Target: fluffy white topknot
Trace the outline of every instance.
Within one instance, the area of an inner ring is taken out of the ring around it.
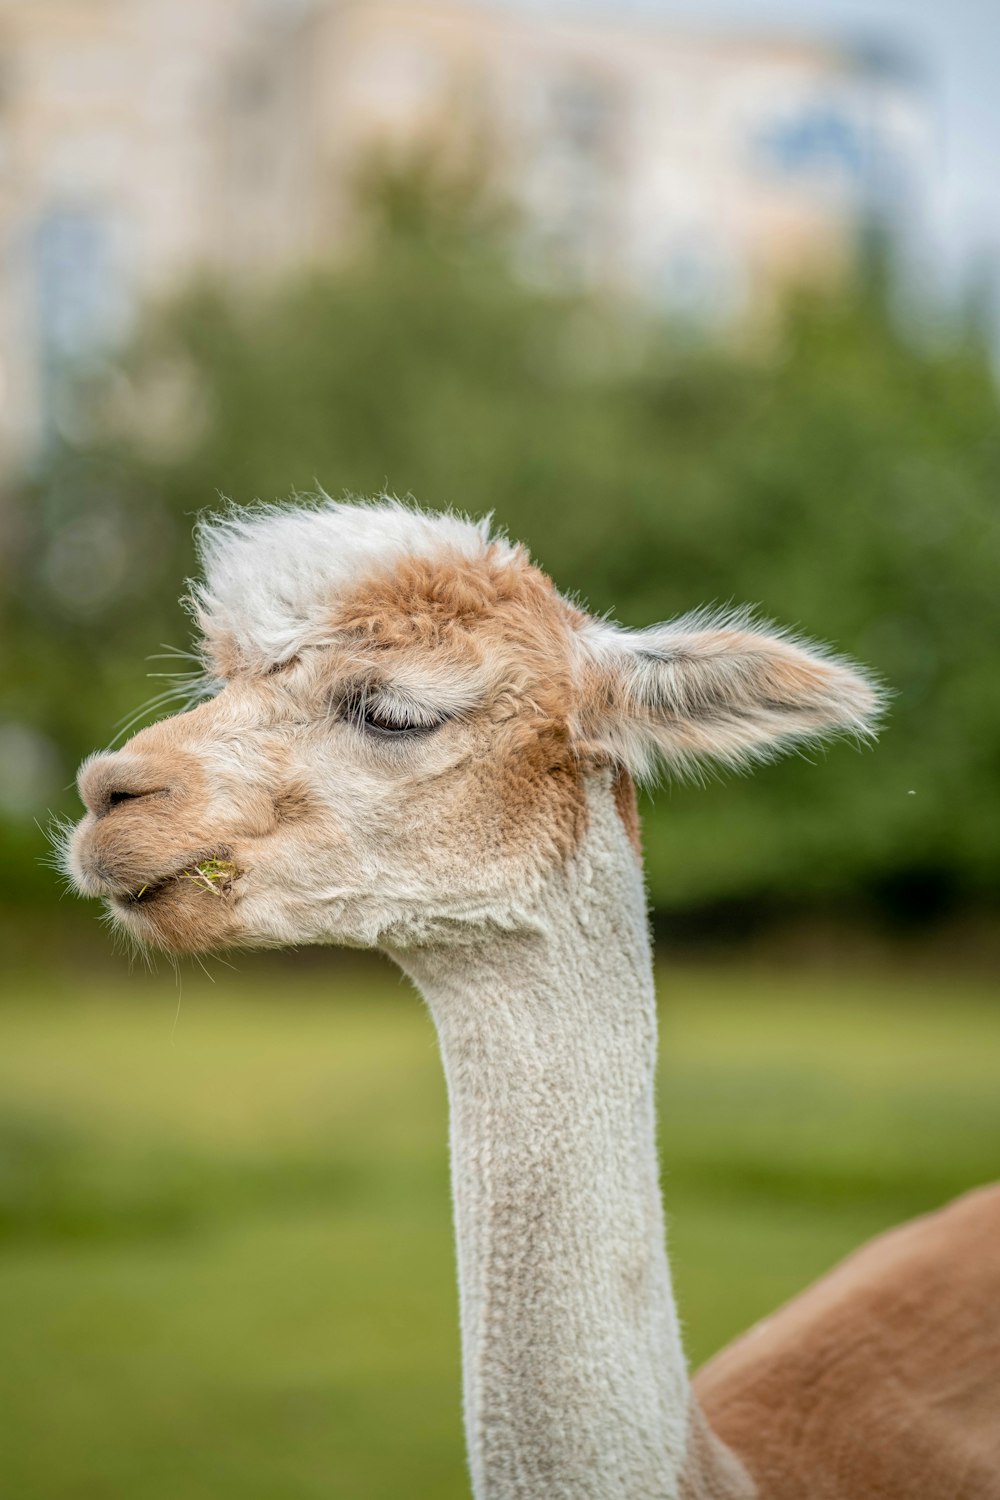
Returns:
[[[328,639],[330,606],[345,591],[355,588],[366,575],[406,556],[431,557],[444,553],[476,559],[492,544],[514,553],[512,545],[491,535],[489,517],[475,521],[451,512],[424,512],[390,497],[355,503],[335,502],[324,495],[314,502],[295,506],[275,505],[233,509],[200,521],[196,535],[204,579],[191,585],[191,602],[198,625],[209,638],[229,633],[237,639],[246,662],[260,670],[287,661],[304,646]]]

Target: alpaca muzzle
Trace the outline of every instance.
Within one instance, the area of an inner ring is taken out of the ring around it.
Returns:
[[[242,872],[229,845],[205,834],[206,797],[192,769],[175,758],[128,746],[123,752],[96,755],[82,765],[77,782],[87,812],[74,831],[67,853],[67,870],[80,894],[104,900],[115,919],[135,936],[147,942],[177,950],[206,949],[232,939],[235,887]]]

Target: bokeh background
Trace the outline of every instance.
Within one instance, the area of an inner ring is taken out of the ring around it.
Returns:
[[[497,516],[564,588],[638,626],[708,603],[745,603],[869,663],[895,695],[878,748],[838,747],[740,777],[661,787],[642,807],[663,1000],[662,1145],[678,1290],[694,1364],[880,1228],[997,1174],[1000,1157],[998,876],[1000,863],[998,256],[1000,12],[970,0],[920,18],[902,1],[531,6],[502,0],[0,0],[0,884],[6,980],[0,1005],[0,1488],[25,1500],[464,1496],[444,1097],[431,1026],[413,993],[379,960],[324,952],[133,969],[45,861],[49,820],[76,814],[73,772],[82,755],[169,706],[191,642],[177,596],[193,567],[192,522],[206,505],[387,492]]]

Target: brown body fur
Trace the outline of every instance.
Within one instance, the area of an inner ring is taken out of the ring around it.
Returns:
[[[714,1432],[739,1456],[756,1482],[760,1500],[997,1500],[1000,1495],[1000,1185],[969,1193],[941,1211],[891,1231],[867,1245],[769,1319],[717,1355],[696,1377],[695,1390]],[[714,1496],[712,1489],[691,1492]]]

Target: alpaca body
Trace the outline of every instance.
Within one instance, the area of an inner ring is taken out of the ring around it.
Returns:
[[[681,772],[708,760],[736,767],[836,733],[871,735],[881,695],[859,668],[742,613],[695,614],[643,631],[626,631],[564,599],[522,550],[477,524],[389,503],[351,506],[330,503],[229,515],[201,530],[205,578],[192,594],[209,682],[207,701],[139,732],[118,754],[91,757],[78,778],[87,811],[67,850],[67,866],[82,893],[101,897],[133,939],[176,951],[315,942],[377,947],[392,955],[423,991],[438,1030],[449,1090],[467,1439],[475,1500],[950,1500],[1000,1500],[996,1375],[1000,1369],[997,1197],[879,1243],[710,1366],[697,1381],[714,1433],[688,1384],[664,1241],[654,1123],[655,1003],[632,781],[660,762]],[[225,884],[206,886],[205,870],[226,870]]]
[[[760,1500],[1000,1500],[1000,1185],[967,1193],[943,1209],[887,1232],[854,1254],[771,1317],[718,1354],[695,1378],[694,1388],[716,1433],[738,1452],[757,1483]]]

